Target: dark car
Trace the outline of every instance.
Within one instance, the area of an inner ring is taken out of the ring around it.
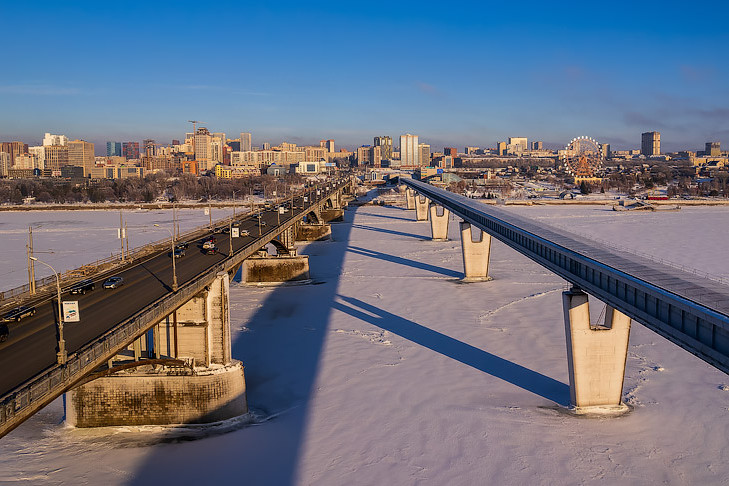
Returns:
[[[209,242],[216,243],[216,241],[217,241],[215,236],[208,236],[202,241],[205,242]]]
[[[214,254],[218,253],[218,248],[215,246],[211,246],[203,249],[203,253],[207,255],[216,255]]]
[[[176,249],[185,249],[185,250],[189,247],[189,243],[185,241],[183,242],[177,243],[175,246]]]
[[[20,306],[11,310],[3,315],[0,321],[6,322],[15,321],[17,322],[26,317],[34,315],[36,311],[35,307],[29,306]]]
[[[123,278],[119,276],[115,276],[113,277],[109,277],[103,284],[103,288],[106,289],[114,289],[119,287],[123,285],[124,283]]]
[[[84,294],[88,291],[91,291],[95,289],[95,283],[90,279],[85,279],[73,284],[69,289],[70,294]]]
[[[174,258],[180,258],[184,256],[186,252],[185,249],[181,248],[176,248],[175,247],[174,252],[168,252],[168,256],[172,257],[174,254]]]

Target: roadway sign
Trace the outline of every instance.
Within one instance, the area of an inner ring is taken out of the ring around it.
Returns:
[[[239,227],[233,227],[231,231],[231,237],[234,238],[238,238],[240,235],[240,231]]]
[[[62,301],[63,319],[64,322],[80,322],[80,316],[79,312],[78,301]]]

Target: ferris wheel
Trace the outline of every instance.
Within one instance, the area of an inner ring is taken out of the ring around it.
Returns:
[[[603,156],[600,144],[595,139],[585,136],[581,136],[571,140],[570,142],[561,153],[561,157],[563,165],[566,171],[576,179],[574,180],[595,178],[603,163]]]

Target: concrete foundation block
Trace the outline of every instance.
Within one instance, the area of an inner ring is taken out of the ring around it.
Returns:
[[[344,209],[321,209],[321,216],[324,221],[328,223],[333,221],[338,222],[343,221],[344,213]]]
[[[145,371],[121,372],[89,382],[66,393],[66,423],[72,426],[79,427],[190,424],[210,423],[235,417],[247,413],[246,389],[243,365],[238,361],[233,361],[229,365],[195,370],[171,368],[150,369]]]
[[[428,221],[428,210],[430,202],[426,197],[418,195],[415,199],[416,221]]]
[[[491,236],[482,231],[480,239],[475,241],[473,238],[471,224],[467,222],[462,221],[460,225],[462,253],[464,265],[464,281],[469,282],[492,280],[488,274],[490,254]]]
[[[578,413],[622,412],[628,408],[621,403],[631,321],[629,317],[608,306],[606,310],[604,323],[591,327],[588,295],[580,289],[575,288],[563,293],[563,304],[570,386],[571,404]]]
[[[407,188],[406,191],[406,197],[407,209],[410,210],[414,210],[415,208],[415,192],[412,188]]]
[[[244,265],[243,280],[247,283],[276,283],[308,280],[310,278],[309,265],[309,259],[308,255],[300,255],[296,256],[281,256],[265,258],[252,257],[245,260]]]
[[[327,224],[305,224],[301,223],[298,227],[296,235],[296,241],[321,241],[329,239],[331,236],[331,226]]]
[[[430,213],[430,217],[432,238],[433,241],[447,241],[448,237],[449,211],[443,207],[431,204],[429,209]]]

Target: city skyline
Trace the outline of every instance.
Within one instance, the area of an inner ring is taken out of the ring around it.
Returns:
[[[661,131],[663,151],[701,149],[708,140],[729,144],[729,89],[725,82],[729,69],[718,55],[729,40],[729,34],[706,23],[707,16],[721,18],[728,7],[707,2],[614,4],[609,7],[525,4],[516,16],[508,6],[449,5],[445,10],[414,3],[349,5],[320,2],[305,7],[289,2],[277,2],[276,9],[222,2],[209,9],[187,1],[170,8],[131,2],[121,6],[103,6],[79,1],[70,6],[39,2],[32,11],[22,3],[4,7],[9,36],[14,42],[14,68],[7,71],[0,85],[2,139],[37,143],[46,131],[95,142],[99,154],[106,141],[173,140],[190,130],[186,120],[199,119],[212,131],[234,134],[252,132],[256,144],[285,140],[306,145],[328,137],[349,149],[371,142],[373,136],[415,133],[435,147],[489,146],[513,136],[525,136],[555,148],[585,134],[618,150],[639,147],[642,132]]]

